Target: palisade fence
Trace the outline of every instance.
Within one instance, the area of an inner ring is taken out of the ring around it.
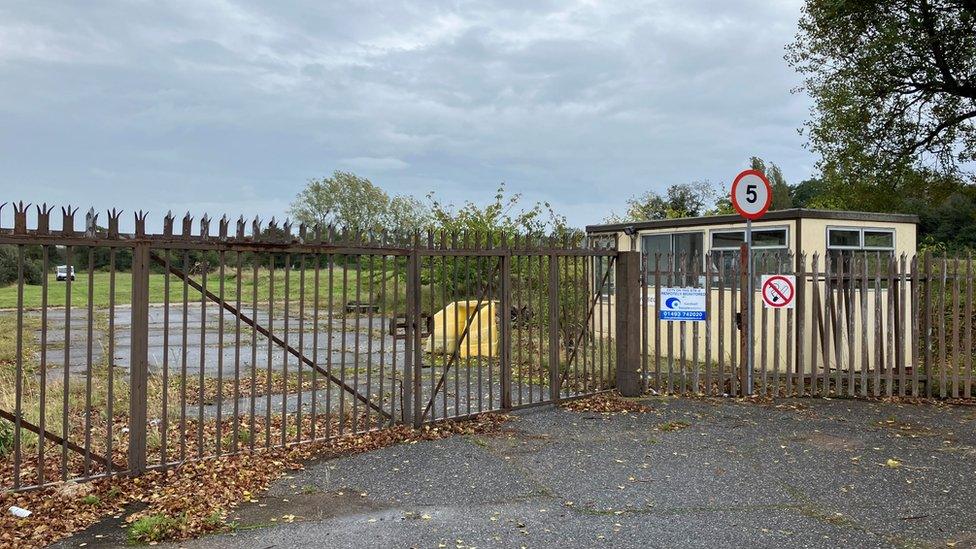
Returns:
[[[548,403],[607,390],[614,385],[616,362],[609,311],[598,306],[609,287],[617,251],[574,234],[557,237],[435,232],[392,234],[305,227],[238,221],[201,219],[164,217],[161,234],[146,233],[147,213],[136,212],[134,234],[119,233],[120,211],[110,210],[103,228],[94,210],[87,212],[83,229],[75,230],[76,208],[61,208],[61,230],[51,229],[52,207],[15,204],[12,227],[4,228],[0,216],[0,243],[15,256],[15,282],[0,289],[0,336],[14,348],[10,360],[0,364],[0,489],[28,489],[55,483],[170,467],[191,460],[307,442],[404,423],[416,426],[445,419]]]
[[[743,262],[737,252],[713,252],[703,256],[643,255],[641,283],[641,377],[643,389],[668,394],[737,395],[751,393],[766,396],[824,396],[973,398],[974,269],[971,257],[953,258],[928,255],[895,257],[881,252],[849,252],[826,256],[759,252],[754,253],[754,292],[751,299],[743,289],[747,281]],[[702,322],[660,320],[660,287],[703,287],[706,297],[706,320]],[[796,276],[795,308],[773,309],[764,307],[758,289],[763,274],[783,274]],[[746,370],[744,325],[749,314],[753,316],[753,370]]]

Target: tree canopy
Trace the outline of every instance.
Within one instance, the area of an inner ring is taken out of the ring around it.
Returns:
[[[913,178],[919,168],[954,174],[976,157],[976,0],[806,0],[796,41],[788,47],[787,61],[805,77],[804,89],[816,102],[807,128],[810,147],[822,155],[822,166],[849,179],[867,179],[874,185],[894,189],[904,177]]]
[[[483,206],[467,200],[461,207],[439,201],[433,191],[427,195],[433,224],[436,228],[451,231],[489,232],[498,233],[539,235],[558,233],[568,230],[565,217],[556,213],[549,202],[538,202],[526,208],[522,203],[523,196],[519,193],[507,194],[504,184],[500,184],[492,200]]]
[[[772,197],[770,209],[775,210],[787,209],[792,207],[792,201],[790,188],[780,168],[774,163],[770,162],[768,165],[763,159],[754,156],[750,158],[750,164],[751,168],[765,174],[767,179],[770,183],[772,191]]]
[[[612,213],[604,220],[608,223],[654,220],[729,214],[735,213],[727,189],[715,186],[707,180],[670,185],[662,195],[650,190],[627,200],[627,210],[623,216]],[[749,159],[749,167],[765,174],[774,193],[770,210],[793,208],[793,191],[779,167],[774,163],[765,161],[758,157],[754,156]]]
[[[410,195],[390,195],[368,179],[349,172],[336,171],[331,177],[310,180],[291,204],[290,213],[295,219],[308,225],[328,225],[363,230],[387,230],[393,232],[406,232],[425,229],[465,232],[523,234],[539,235],[565,232],[568,228],[565,217],[556,213],[548,202],[524,206],[521,194],[507,194],[504,184],[500,185],[492,199],[483,206],[469,200],[459,207],[439,200],[432,191],[424,203]]]
[[[627,211],[622,217],[612,213],[606,218],[606,222],[642,221],[690,217],[705,215],[714,204],[716,192],[713,186],[707,181],[697,181],[691,183],[675,184],[668,187],[663,196],[652,191],[647,191],[640,195],[634,196],[627,200]]]
[[[331,177],[311,179],[291,204],[290,213],[297,220],[308,225],[332,225],[364,230],[414,230],[429,223],[430,213],[424,205],[411,196],[390,196],[381,188],[373,184],[369,179],[347,172],[335,171]]]

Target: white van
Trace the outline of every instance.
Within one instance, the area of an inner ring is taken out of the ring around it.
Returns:
[[[75,281],[75,270],[73,266],[59,265],[56,269],[56,281],[66,281],[70,276],[70,280]]]

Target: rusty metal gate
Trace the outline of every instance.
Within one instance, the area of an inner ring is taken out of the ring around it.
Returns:
[[[89,210],[80,230],[75,229],[76,208],[61,208],[61,230],[51,229],[52,207],[15,204],[12,227],[0,221],[0,243],[13,258],[14,282],[0,288],[0,332],[5,343],[0,361],[0,489],[25,489],[73,479],[86,479],[170,467],[192,460],[307,442],[404,423],[415,425],[489,411],[539,405],[612,388],[616,362],[609,307],[615,250],[568,233],[557,238],[480,233],[389,234],[238,220],[194,218],[165,216],[160,233],[147,232],[147,214],[136,212],[132,234],[119,232],[121,211],[109,211],[105,228]]]

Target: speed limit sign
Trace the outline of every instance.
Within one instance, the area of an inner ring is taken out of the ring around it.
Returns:
[[[761,171],[749,169],[740,173],[734,179],[731,190],[731,202],[736,211],[746,219],[745,237],[741,247],[741,254],[748,281],[742,285],[746,296],[751,296],[753,292],[752,221],[761,218],[771,206],[772,191],[769,181]],[[746,318],[743,345],[746,355],[741,376],[742,384],[747,395],[752,395],[754,356],[753,334],[754,332],[751,299],[743,297],[743,310],[739,313]],[[792,302],[792,291],[788,300],[779,294],[779,292],[786,296],[787,290],[771,285],[763,290],[770,293],[770,299],[778,308],[780,303]]]
[[[731,199],[733,206],[742,217],[751,220],[758,219],[764,215],[769,208],[772,197],[771,187],[769,181],[762,172],[755,170],[747,170],[740,173],[733,182],[731,192]]]

